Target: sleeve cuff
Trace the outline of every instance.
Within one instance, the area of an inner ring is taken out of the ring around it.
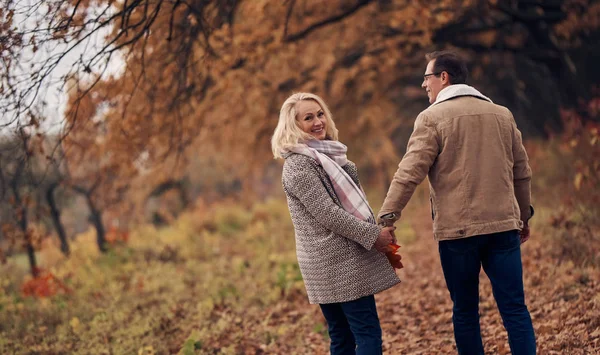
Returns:
[[[528,223],[530,219],[534,216],[535,211],[533,206],[531,204],[529,207],[529,212],[530,212],[529,216],[526,220],[525,222]]]

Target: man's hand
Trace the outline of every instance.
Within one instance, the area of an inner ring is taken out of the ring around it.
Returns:
[[[398,219],[395,213],[391,212],[393,213],[388,213],[378,217],[378,223],[380,226],[387,227],[393,227],[395,223]],[[395,228],[394,226],[394,230],[391,230],[392,239],[392,243],[397,243],[397,240],[394,232]]]
[[[529,227],[527,223],[525,223],[522,230],[520,232],[520,238],[521,244],[525,243],[530,237],[530,231]]]
[[[381,230],[378,238],[375,242],[374,247],[379,251],[383,253],[387,252],[388,250],[388,245],[393,242],[394,238],[392,234],[395,229],[395,227],[391,226],[393,227],[385,227]]]

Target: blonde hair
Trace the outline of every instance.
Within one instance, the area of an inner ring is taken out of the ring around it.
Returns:
[[[325,113],[326,121],[326,139],[334,140],[338,141],[338,131],[332,118],[332,114],[322,98],[317,95],[310,93],[295,93],[286,99],[281,108],[278,123],[271,140],[272,151],[275,158],[283,158],[283,153],[285,153],[286,149],[297,144],[315,138],[310,135],[302,131],[296,119],[297,114],[296,105],[299,101],[308,100],[312,100],[318,103]]]

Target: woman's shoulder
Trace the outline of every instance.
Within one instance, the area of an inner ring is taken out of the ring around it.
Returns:
[[[318,165],[315,159],[306,155],[302,154],[295,153],[291,153],[285,157],[284,166],[284,172],[286,169],[305,168],[311,166]]]
[[[357,167],[355,163],[349,160],[347,160],[347,163],[343,167],[344,170],[353,172],[357,172]]]
[[[343,166],[343,168],[350,177],[356,182],[358,181],[358,171],[357,167],[353,161],[348,160],[347,164]]]
[[[357,168],[355,163],[349,160],[347,160],[347,165],[346,163],[345,167],[353,168],[352,169],[356,170]]]
[[[318,164],[315,159],[302,154],[293,153],[287,156],[284,161],[283,168],[282,177],[284,181],[289,180],[302,175],[306,175],[306,174],[316,170],[318,166]]]

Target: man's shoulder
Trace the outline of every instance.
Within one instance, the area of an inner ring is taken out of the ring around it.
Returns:
[[[419,114],[424,118],[430,117],[435,118],[453,116],[459,116],[469,112],[473,113],[478,111],[497,114],[503,116],[512,117],[512,114],[508,108],[473,96],[462,96],[431,105]]]

